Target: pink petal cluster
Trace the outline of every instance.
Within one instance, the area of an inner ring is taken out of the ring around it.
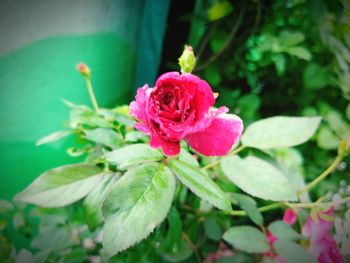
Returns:
[[[130,105],[130,114],[137,119],[136,128],[145,134],[150,135],[150,143],[152,147],[157,148],[161,147],[163,151],[166,155],[177,155],[180,151],[180,140],[186,140],[193,149],[202,154],[208,156],[214,156],[225,155],[238,140],[243,130],[243,125],[242,121],[237,115],[227,114],[228,110],[225,106],[215,110],[210,109],[215,104],[215,99],[211,89],[207,82],[192,74],[186,73],[181,74],[177,72],[169,72],[160,76],[156,82],[155,87],[151,88],[147,85],[138,89],[135,99]]]
[[[333,225],[333,222],[326,220],[322,218],[322,214],[329,216],[333,216],[333,208],[331,208],[326,211],[320,212],[317,216],[317,220],[314,220],[310,215],[307,220],[302,230],[303,235],[310,239],[310,243],[309,252],[321,263],[345,263],[345,259],[341,254],[338,247],[337,248],[336,242],[330,232]]]

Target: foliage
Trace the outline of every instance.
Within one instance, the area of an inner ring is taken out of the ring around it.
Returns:
[[[67,150],[72,157],[85,155],[85,162],[54,168],[44,173],[15,198],[15,204],[4,200],[0,202],[0,262],[85,262],[226,262],[278,262],[279,257],[288,262],[317,262],[318,258],[309,251],[308,240],[302,230],[307,221],[317,222],[318,215],[323,214],[323,220],[334,221],[335,228],[331,235],[343,255],[350,255],[348,227],[350,219],[349,174],[345,169],[348,164],[349,142],[349,81],[350,47],[348,21],[350,4],[344,1],[341,5],[316,0],[308,1],[277,1],[266,7],[263,1],[232,3],[225,0],[212,1],[198,1],[191,22],[189,41],[197,55],[197,61],[191,54],[190,65],[183,72],[191,71],[196,61],[194,72],[208,81],[214,90],[219,92],[218,104],[227,105],[244,120],[245,130],[240,141],[225,157],[207,157],[196,152],[182,141],[180,155],[168,157],[160,150],[149,147],[149,137],[134,129],[135,119],[130,116],[128,105],[109,109],[99,108],[93,95],[89,70],[83,72],[94,109],[64,101],[70,109],[70,117],[65,130],[55,132],[39,140],[37,145],[52,143],[68,136],[75,136],[77,144]],[[289,224],[282,216],[285,208],[291,208],[298,217],[296,224]],[[29,246],[12,245],[13,232],[21,239],[30,242]],[[331,207],[335,211],[331,216],[321,212]],[[24,207],[23,202],[36,205]]]

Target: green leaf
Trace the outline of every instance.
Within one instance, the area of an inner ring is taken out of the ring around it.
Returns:
[[[243,145],[256,148],[265,149],[292,147],[303,143],[310,139],[317,129],[321,121],[321,117],[297,117],[277,116],[260,120],[250,125],[246,130],[241,139]]]
[[[211,22],[222,18],[228,15],[233,12],[233,7],[232,5],[229,1],[225,0],[218,0],[209,8],[208,13],[208,20]]]
[[[238,205],[246,212],[249,217],[254,223],[258,225],[262,225],[263,223],[263,218],[260,212],[257,207],[257,205],[254,199],[246,195],[237,193],[233,193],[231,194],[234,199],[238,201]]]
[[[193,166],[198,167],[199,167],[199,164],[197,160],[192,154],[187,151],[183,149],[181,149],[181,151],[178,158],[179,158],[180,161],[185,162]]]
[[[85,136],[84,134],[84,138],[97,144],[100,144],[108,146],[112,148],[118,148],[122,139],[121,135],[111,129],[101,128],[95,128],[97,129],[88,130],[84,130]]]
[[[98,167],[86,164],[77,164],[73,165],[68,165],[59,167],[48,171],[39,176],[39,177],[22,192],[16,195],[14,199],[16,201],[20,201],[34,204],[46,207],[58,207],[70,204],[86,196],[91,190],[95,188],[102,178],[101,171]]]
[[[328,71],[317,64],[315,63],[309,63],[305,69],[303,73],[303,79],[304,85],[306,88],[313,89],[321,89],[328,85],[330,81],[330,77]]]
[[[279,42],[281,47],[286,48],[295,46],[303,42],[305,38],[303,34],[299,32],[297,32],[283,31],[279,36]]]
[[[216,53],[222,49],[226,43],[229,35],[223,28],[219,27],[217,27],[211,35],[210,42],[209,42],[212,52]]]
[[[65,137],[73,133],[73,131],[65,130],[60,130],[62,131],[57,131],[50,134],[44,137],[37,141],[36,146],[38,146],[49,143],[60,140],[60,139]]]
[[[218,223],[214,218],[207,218],[209,219],[204,222],[204,229],[207,236],[209,238],[213,240],[218,241],[221,239],[222,235],[222,231],[219,224]]]
[[[226,195],[207,174],[196,167],[184,162],[177,160],[173,160],[169,162],[170,169],[172,169],[181,182],[189,188],[193,192],[201,198],[210,203],[221,210],[230,211],[231,209],[230,201]]]
[[[294,241],[300,239],[302,236],[298,233],[288,224],[281,220],[279,220],[271,223],[268,227],[269,231],[278,238],[283,239],[293,240]]]
[[[176,208],[177,207],[171,207],[167,217],[169,226],[166,237],[165,238],[161,245],[160,250],[165,251],[171,251],[175,247],[180,245],[183,227],[180,215]]]
[[[266,238],[262,232],[255,228],[250,226],[241,226],[237,227],[233,227],[229,229],[224,233],[223,238],[226,241],[238,249],[242,250],[249,253],[263,253],[269,250],[269,244]]]
[[[241,189],[250,195],[262,198],[268,200],[280,201],[291,200],[296,200],[296,197],[286,177],[278,170],[273,166],[265,161],[249,155],[246,159],[242,159],[238,156],[224,157],[221,162],[221,166],[225,175],[235,184]]]
[[[86,221],[88,225],[90,230],[93,230],[101,224],[103,220],[102,209],[102,205],[109,191],[111,186],[113,185],[115,181],[119,179],[119,174],[109,172],[104,174],[103,178],[96,188],[91,191],[86,197],[83,202]]]
[[[301,59],[305,60],[310,61],[312,57],[311,53],[304,47],[300,46],[295,46],[297,47],[291,47],[287,49],[286,48],[286,52]]]
[[[282,239],[278,239],[274,244],[277,254],[278,254],[286,261],[292,263],[296,262],[311,263],[317,263],[317,260],[301,246],[291,241]]]
[[[158,150],[152,149],[149,145],[145,144],[133,144],[126,146],[117,150],[107,153],[106,157],[109,162],[116,163],[119,169],[124,169],[130,166],[136,165],[145,162],[158,161],[162,159],[163,157],[162,153]]]
[[[77,106],[71,110],[70,117],[70,127],[74,129],[81,125],[90,127],[111,128],[113,127],[113,124],[105,119],[104,117],[98,114],[91,109],[85,106]]]
[[[61,251],[70,247],[77,245],[75,240],[73,240],[71,229],[66,225],[60,226],[54,225],[49,225],[41,226],[39,230],[39,235],[35,237],[32,241],[31,246],[34,248],[41,250],[48,250]]]
[[[317,144],[320,148],[328,150],[335,149],[337,149],[339,144],[339,140],[336,135],[335,135],[331,129],[325,126],[320,128],[317,138]]]
[[[272,56],[272,59],[274,62],[276,70],[279,76],[281,76],[283,75],[285,71],[287,66],[286,63],[286,59],[285,55],[281,54],[282,53],[277,53]]]
[[[217,67],[212,66],[208,66],[210,67],[205,68],[204,72],[206,81],[211,85],[215,87],[215,86],[219,85],[221,80],[221,76],[220,72]]]
[[[176,181],[169,168],[162,164],[154,163],[150,163],[141,165],[129,170],[114,185],[107,196],[102,209],[105,220],[103,235],[103,246],[105,251],[109,256],[113,256],[119,252],[124,250],[146,238],[152,232],[155,227],[163,221],[167,214],[172,202],[175,190]]]

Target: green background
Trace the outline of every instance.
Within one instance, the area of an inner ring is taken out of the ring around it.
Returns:
[[[17,0],[0,2],[0,38],[5,41],[0,42],[0,119],[3,124],[0,133],[0,146],[2,169],[0,176],[0,198],[10,199],[25,187],[37,176],[45,170],[64,164],[77,162],[80,160],[69,156],[63,149],[72,143],[69,139],[38,147],[34,146],[36,141],[51,132],[62,129],[68,117],[68,107],[61,102],[63,98],[77,104],[91,104],[82,77],[75,71],[75,65],[83,60],[92,70],[92,80],[97,99],[102,108],[129,102],[136,88],[146,83],[152,85],[157,74],[161,52],[162,43],[170,1],[151,1],[144,0],[130,1],[122,0],[114,1],[104,0],[100,1],[88,0],[69,1]]]

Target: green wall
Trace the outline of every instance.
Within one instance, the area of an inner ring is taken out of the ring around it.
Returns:
[[[157,74],[168,9],[169,1],[83,0],[70,1],[66,0],[57,1],[31,0],[13,0],[0,2],[0,38],[5,40],[0,43],[0,119],[3,125],[0,131],[0,148],[2,165],[0,191],[0,198],[11,198],[17,192],[21,190],[44,170],[60,165],[80,161],[65,154],[64,148],[75,141],[66,140],[37,148],[34,143],[44,135],[62,128],[65,121],[68,117],[68,109],[60,99],[64,98],[77,104],[90,104],[82,77],[75,71],[75,65],[83,60],[92,68],[92,80],[99,105],[106,107],[122,103],[128,103],[136,88],[146,82],[152,84]]]

